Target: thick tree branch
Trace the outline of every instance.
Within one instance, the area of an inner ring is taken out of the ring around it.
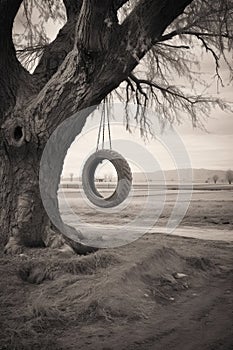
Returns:
[[[116,11],[114,8],[114,2],[107,0],[98,1],[100,0],[87,0],[83,2],[83,4],[80,13],[79,20],[77,24],[77,36],[76,38],[78,47],[82,50],[89,54],[106,52],[109,48],[111,43],[110,38],[115,30],[117,25],[117,18]]]
[[[161,36],[157,41],[158,42],[162,42],[173,39],[176,36],[180,34],[180,30],[178,31],[179,30],[175,30],[167,34]]]
[[[3,116],[7,110],[15,104],[16,99],[16,95],[19,95],[20,93],[19,89],[20,81],[24,81],[28,78],[28,74],[23,68],[17,59],[15,49],[12,38],[12,30],[14,19],[23,0],[0,0],[0,67],[0,123],[3,119]]]
[[[83,0],[63,0],[64,6],[65,4],[66,12],[68,20],[73,17],[77,17],[79,15]]]
[[[212,38],[220,37],[233,40],[233,36],[230,35],[226,33],[216,33],[193,31],[189,31],[185,29],[187,28],[180,28],[179,30],[175,30],[165,35],[163,35],[159,38],[157,42],[161,42],[173,39],[176,36],[182,35],[186,35],[208,37],[214,37]]]
[[[176,18],[177,18],[192,1],[193,0],[180,0],[179,2],[172,0],[158,1],[160,0],[141,0],[138,4],[122,24],[122,29],[125,33],[125,40],[127,40],[127,48],[138,62],[151,48],[161,37],[164,31],[172,22]]]
[[[111,18],[116,19],[116,13],[114,16],[113,5],[110,1],[94,4],[85,1],[84,5],[82,0],[63,0],[66,10],[67,18],[67,22],[60,31],[57,37],[54,41],[44,48],[44,53],[39,63],[34,72],[35,75],[38,82],[37,86],[41,89],[48,81],[57,70],[66,56],[73,48],[74,43],[75,29],[78,18],[81,25],[79,30],[80,34],[79,42],[85,44],[88,48],[89,51],[95,51],[102,47],[101,43],[106,43],[106,38],[103,34],[108,26],[111,27]],[[113,1],[116,10],[126,2],[121,0],[114,3]],[[97,32],[100,32],[100,40],[98,40]],[[92,6],[94,10],[90,11],[88,6]],[[82,4],[84,6],[81,13]],[[104,29],[100,26],[104,24]],[[96,7],[98,11],[94,11]],[[105,5],[110,4],[109,7]]]
[[[228,39],[233,39],[233,36],[226,33],[215,33],[207,32],[209,33],[205,32],[193,31],[183,30],[185,31],[181,31],[180,34],[189,35],[197,36],[212,37],[220,37]]]
[[[75,29],[78,16],[79,16],[82,4],[82,1],[74,0],[63,0],[66,9],[67,17],[67,22],[59,32],[55,40],[45,47],[44,52],[37,67],[36,68],[33,74],[36,78],[39,89],[43,87],[56,72],[66,56],[73,48],[74,43]]]
[[[56,72],[62,63],[67,54],[73,49],[74,41],[74,35],[76,22],[73,18],[69,20],[59,32],[55,40],[45,47],[43,54],[36,68],[33,73],[34,76],[37,82],[38,87],[39,91],[49,80]]]
[[[0,21],[0,48],[5,50],[7,45],[9,48],[9,43],[12,43],[12,31],[14,19],[16,15],[23,0],[0,0],[0,14],[1,12]]]

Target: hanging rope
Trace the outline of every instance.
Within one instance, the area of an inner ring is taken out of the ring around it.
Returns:
[[[110,127],[110,119],[108,111],[106,104],[104,104],[103,107],[101,114],[99,129],[98,133],[97,142],[96,151],[98,151],[100,143],[101,131],[102,133],[102,149],[104,149],[105,135],[105,129],[106,119],[107,121],[108,132],[109,146],[111,150],[112,148],[111,132]]]
[[[103,122],[102,126],[103,130],[102,137],[102,150],[104,148],[104,144],[105,134],[105,119],[106,115],[105,110],[105,105],[104,103],[103,112],[104,110],[103,115]]]
[[[96,153],[98,151],[100,139],[101,132],[102,126],[103,113],[101,113],[101,116],[99,128],[97,140]]]
[[[107,119],[108,125],[108,129],[109,143],[110,149],[112,149],[112,142],[111,137],[110,122],[110,117],[108,112],[107,114]]]

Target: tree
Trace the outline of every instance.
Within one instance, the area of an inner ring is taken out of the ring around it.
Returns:
[[[104,181],[107,182],[111,182],[113,178],[113,177],[112,173],[108,172],[109,173],[105,173],[104,176]]]
[[[215,184],[216,184],[219,178],[219,176],[215,174],[213,177],[213,180]]]
[[[231,184],[233,181],[233,171],[230,169],[228,169],[226,173],[226,179],[230,185],[231,185]]]
[[[172,79],[172,76],[184,75],[191,84],[197,80],[193,67],[195,49],[200,57],[199,43],[213,58],[216,65],[215,77],[221,83],[219,67],[223,59],[232,74],[232,69],[226,49],[232,49],[233,26],[233,0],[216,1],[206,0],[137,0],[133,1],[121,0],[65,0],[61,1],[47,0],[0,0],[0,131],[0,181],[1,185],[0,204],[1,242],[6,244],[6,252],[16,252],[24,244],[32,246],[48,244],[55,241],[62,245],[65,241],[51,224],[42,204],[38,184],[39,162],[47,140],[60,123],[77,111],[107,100],[113,91],[127,103],[132,100],[144,107],[150,104],[161,116],[161,120],[179,121],[181,111],[190,116],[194,125],[201,124],[201,119],[197,117],[206,113],[212,105],[219,105],[223,110],[227,106],[218,99],[194,93],[190,94],[184,89],[179,88]],[[34,7],[40,14],[41,28],[48,18],[66,20],[54,41],[49,43],[43,32],[38,33],[38,26],[33,26],[32,21]],[[25,30],[24,38],[12,36],[13,22],[21,6],[24,10]],[[47,183],[53,190],[55,205],[57,205],[57,192],[62,166],[62,162],[57,165],[57,177]],[[148,125],[142,107],[135,117],[143,128]],[[38,57],[39,62],[32,73],[27,70],[27,64]],[[88,115],[83,115],[80,125],[80,133]],[[127,127],[130,121],[127,115]]]

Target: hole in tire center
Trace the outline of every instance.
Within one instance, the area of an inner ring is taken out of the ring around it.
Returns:
[[[102,161],[99,165],[98,165],[95,171],[94,178],[95,182],[95,186],[100,195],[106,198],[110,197],[114,192],[117,186],[117,173],[115,168],[111,162],[107,160]]]
[[[16,141],[18,142],[22,139],[23,135],[23,130],[21,126],[16,126],[14,130],[13,136],[15,140]]]

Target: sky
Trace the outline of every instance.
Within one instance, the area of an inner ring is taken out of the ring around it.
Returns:
[[[197,168],[224,169],[233,168],[233,112],[222,111],[218,108],[211,110],[210,116],[208,114],[205,124],[206,132],[199,129],[194,129],[186,120],[178,128],[178,130],[183,139],[192,160],[193,167]],[[217,89],[216,84],[211,87],[210,93],[225,100],[233,105],[233,85],[228,83],[229,79],[228,72],[226,67],[221,69],[221,73],[224,78],[224,87],[220,89],[218,94],[215,93]],[[209,56],[205,55],[202,64],[202,69],[205,73],[210,72],[214,73],[214,67],[212,59]]]
[[[175,126],[176,132],[182,140],[184,147],[190,158],[190,163],[193,168],[197,168],[220,169],[225,170],[233,167],[233,113],[225,112],[215,108],[207,117],[205,124],[206,131],[194,128],[186,115],[181,125]],[[80,136],[71,146],[66,158],[63,171],[63,175],[67,175],[71,173],[78,175],[80,168],[88,154],[94,150],[98,131],[97,125],[94,131],[89,132],[87,127]],[[145,144],[138,134],[131,135],[125,131],[123,126],[112,126],[113,140],[114,145],[114,139],[124,138],[130,142],[135,142],[145,148],[159,159],[160,165],[164,170],[174,168],[174,164],[166,152],[161,146],[158,141],[153,140],[149,143]],[[232,83],[228,84],[229,78],[226,66],[221,67],[221,73],[224,79],[225,86],[219,89],[218,94],[216,84],[211,86],[209,92],[229,102],[233,103],[233,90]],[[202,54],[200,61],[204,79],[208,82],[214,73],[214,65],[213,60],[208,54]],[[58,25],[48,21],[47,29],[47,33],[51,40],[56,37],[59,27]],[[15,25],[14,29],[16,33],[20,31],[22,27],[20,23],[22,17],[18,16],[15,21]],[[133,167],[136,172],[138,169],[136,164]]]

